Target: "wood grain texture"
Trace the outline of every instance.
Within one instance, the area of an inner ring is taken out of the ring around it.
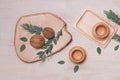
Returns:
[[[39,79],[46,80],[80,80],[78,79],[85,80],[119,80],[120,78],[120,73],[119,68],[120,70],[120,63],[119,65],[120,59],[120,50],[116,51],[114,51],[114,47],[119,43],[112,41],[111,41],[108,46],[104,49],[102,49],[102,51],[101,55],[97,55],[96,49],[98,46],[97,44],[80,33],[75,29],[75,24],[79,17],[85,9],[89,9],[93,11],[97,14],[105,19],[107,19],[103,13],[103,10],[106,10],[111,9],[116,12],[120,14],[119,9],[120,5],[120,1],[118,0],[98,0],[100,1],[92,0],[63,0],[0,0],[0,80],[34,80],[41,80]],[[45,11],[54,13],[61,17],[66,22],[68,27],[67,27],[70,32],[72,33],[73,39],[72,43],[63,50],[57,54],[53,56],[48,58],[46,62],[42,63],[41,62],[37,62],[32,64],[23,63],[17,56],[13,45],[14,39],[14,35],[15,27],[16,23],[19,18],[20,17],[27,14],[39,13],[40,12],[45,12]],[[68,53],[70,48],[71,48],[76,45],[84,47],[87,51],[87,57],[86,61],[82,64],[79,65],[79,71],[76,73],[74,73],[74,67],[76,65],[72,63],[69,59]],[[60,60],[64,60],[67,62],[63,65],[60,65],[56,63]],[[111,24],[116,25],[111,22],[111,21],[108,20]],[[119,29],[118,32],[120,32]]]

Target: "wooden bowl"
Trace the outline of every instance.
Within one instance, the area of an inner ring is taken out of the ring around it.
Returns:
[[[86,52],[83,48],[79,46],[76,46],[72,48],[69,52],[69,57],[71,61],[75,63],[79,63],[83,62],[86,58]]]
[[[95,25],[92,30],[93,35],[95,38],[102,39],[106,38],[109,34],[110,31],[108,25],[102,22],[96,24]]]

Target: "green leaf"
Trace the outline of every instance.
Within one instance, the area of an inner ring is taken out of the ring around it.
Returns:
[[[53,40],[54,44],[57,44],[57,39],[55,37]]]
[[[46,57],[46,56],[43,51],[41,51],[36,54],[40,56],[38,57],[42,60],[40,61],[45,61]]]
[[[46,49],[47,47],[47,45],[44,45],[44,47],[43,45],[41,49]]]
[[[27,38],[26,37],[21,37],[20,40],[24,41],[22,42],[27,42]]]
[[[30,24],[29,27],[28,31],[32,34],[35,33],[34,27]]]
[[[48,55],[48,53],[51,53],[53,47],[53,43],[52,45],[51,43],[47,49],[45,48],[47,50],[43,51]],[[47,46],[46,45],[46,47],[47,47]]]
[[[37,35],[41,34],[42,30],[42,28],[37,26],[34,26],[35,32]]]
[[[48,49],[48,53],[51,53],[53,46],[53,44],[51,44]]]
[[[25,30],[28,30],[29,28],[29,24],[25,24],[21,25]]]
[[[48,45],[49,47],[50,45],[51,44],[53,39],[48,39],[48,40],[41,49],[47,49]]]
[[[49,49],[45,50],[45,51],[48,56],[49,51],[47,50]]]
[[[45,61],[46,59],[46,55],[42,55],[41,57],[40,55],[41,61]]]
[[[48,40],[45,45],[49,46],[52,42],[53,39],[48,39]]]
[[[62,34],[62,28],[58,33],[59,34],[56,34],[61,36]]]
[[[59,31],[58,32],[56,38],[57,41],[59,38],[62,34],[62,29]]]
[[[75,65],[74,69],[74,73],[75,73],[79,70],[79,66],[77,65]]]
[[[117,51],[119,49],[119,45],[115,46],[114,50]]]
[[[20,51],[20,52],[24,51],[26,47],[24,44],[22,46],[21,44]]]
[[[66,62],[62,60],[63,61],[59,61],[58,64],[64,64]]]
[[[45,54],[43,53],[45,52],[41,51],[36,54],[41,56]]]
[[[101,48],[99,47],[97,47],[97,51],[100,56],[101,53]]]

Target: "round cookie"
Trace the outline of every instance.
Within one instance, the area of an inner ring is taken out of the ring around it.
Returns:
[[[30,42],[31,46],[37,49],[41,48],[45,43],[45,39],[40,35],[35,35],[31,37]]]
[[[45,29],[44,27],[43,33],[44,37],[48,39],[50,39],[54,37],[55,36],[55,32],[52,28],[48,27],[46,27]]]

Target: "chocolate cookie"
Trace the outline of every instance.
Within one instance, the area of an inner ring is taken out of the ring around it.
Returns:
[[[50,39],[54,37],[55,36],[55,32],[52,28],[46,27],[45,29],[44,27],[43,33],[44,37],[48,39]]]
[[[30,42],[31,46],[37,49],[42,47],[45,43],[45,39],[40,35],[35,35],[31,37]]]

